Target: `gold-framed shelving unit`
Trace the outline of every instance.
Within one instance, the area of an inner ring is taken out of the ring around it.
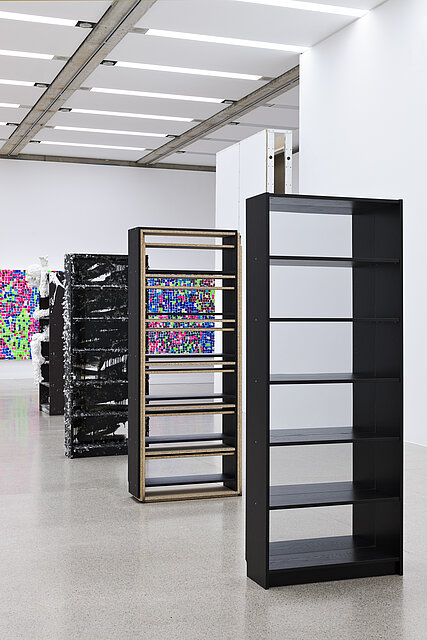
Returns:
[[[241,322],[242,306],[241,275],[241,241],[237,231],[196,229],[146,228],[129,229],[129,350],[128,363],[129,397],[128,447],[129,459],[129,493],[140,502],[148,502],[240,496],[242,491],[241,445],[242,441],[242,392],[241,372],[242,350]],[[149,312],[148,297],[152,290],[215,291],[219,299],[213,312],[199,313],[180,311],[169,314]],[[148,334],[177,332],[194,334],[209,331],[222,338],[214,341],[214,353],[174,353],[149,354]],[[221,264],[220,269],[150,269],[150,258],[156,250],[164,249],[180,251],[209,251],[220,257],[215,264]],[[161,380],[162,374],[172,375],[178,383],[181,374],[199,374],[201,382],[205,374],[220,374],[220,392],[202,394],[193,392],[164,395],[150,394],[150,386]],[[149,460],[212,457],[221,457],[221,472],[184,475],[153,476],[148,472]],[[221,428],[208,433],[205,428],[198,432],[167,429],[167,433],[152,435],[150,427],[150,418],[170,418],[186,416],[212,416],[221,416]],[[190,281],[184,285],[170,284],[175,278]],[[221,344],[221,350],[217,353],[217,344]]]

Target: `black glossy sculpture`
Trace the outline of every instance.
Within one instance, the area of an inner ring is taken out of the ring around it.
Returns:
[[[71,458],[80,457],[127,454],[128,387],[127,382],[127,337],[128,323],[127,300],[127,255],[67,254],[65,258],[64,337],[65,423],[65,445],[66,455]]]

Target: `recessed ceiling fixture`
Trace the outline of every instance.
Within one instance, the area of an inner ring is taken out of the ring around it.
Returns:
[[[99,144],[91,144],[57,141],[52,141],[43,140],[39,141],[33,141],[42,144],[49,145],[62,146],[85,147],[106,149],[125,150],[141,151],[145,151],[146,148],[133,147],[123,146],[107,145]]]
[[[0,102],[0,107],[3,108],[19,108],[20,106],[20,104],[14,103],[6,103]]]
[[[134,131],[119,130],[115,130],[95,128],[76,127],[70,126],[54,126],[54,129],[61,130],[83,132],[103,133],[110,134],[124,135],[135,136],[139,136],[158,137],[163,138],[167,137],[167,134],[159,133],[138,132]]]
[[[114,66],[119,67],[155,71],[207,76],[214,77],[220,77],[233,79],[250,80],[256,81],[261,79],[263,76],[221,71],[207,70],[191,68],[140,63],[136,63],[120,61],[117,61]]]
[[[268,5],[292,9],[326,13],[340,15],[355,17],[361,17],[369,12],[369,10],[338,6],[315,2],[308,2],[300,0],[234,0],[242,2]]]
[[[198,34],[154,29],[148,29],[145,35],[188,40],[238,46],[266,49],[283,51],[297,53],[302,53],[309,48],[305,46],[291,45],[253,40],[248,40],[224,37]]]
[[[0,55],[3,56],[17,57],[30,58],[48,60],[52,60],[54,57],[54,55],[37,53],[27,52],[23,51],[7,50],[0,49]]]
[[[168,121],[187,122],[192,122],[195,120],[192,118],[183,117],[151,114],[142,114],[130,112],[122,112],[103,110],[88,109],[78,108],[71,108],[66,110],[71,112],[76,113],[112,116],[119,117],[124,117],[145,119],[162,120]]]
[[[0,126],[5,126],[8,124],[5,122],[0,122]]]
[[[81,20],[77,21],[75,26],[82,28],[91,29],[95,27],[96,25],[96,23],[87,21],[79,21]]]
[[[78,21],[74,20],[35,15],[30,14],[18,13],[12,12],[0,11],[0,19],[4,19],[11,20],[31,22],[64,26],[76,26]]]
[[[0,84],[18,86],[27,86],[31,87],[36,86],[34,82],[23,81],[15,80],[4,79],[0,79]]]
[[[223,103],[223,98],[213,98],[207,97],[191,96],[176,94],[159,93],[155,92],[149,92],[130,90],[115,89],[94,87],[89,91],[100,93],[145,97],[165,99],[180,100],[213,103]]]

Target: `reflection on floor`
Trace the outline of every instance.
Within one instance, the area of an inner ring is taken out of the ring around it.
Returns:
[[[29,380],[0,381],[0,638],[42,640],[85,639],[220,640],[426,640],[425,599],[427,588],[427,542],[426,537],[427,449],[413,445],[406,446],[406,559],[404,577],[388,577],[263,590],[245,577],[244,544],[244,500],[236,498],[176,503],[140,505],[127,495],[126,458],[118,457],[69,460],[63,456],[63,418],[38,414],[36,392]],[[350,461],[346,448],[337,457],[335,448],[316,468],[312,463],[312,454],[293,447],[290,457],[278,461],[273,483],[297,477],[300,483],[315,475],[325,482],[333,475],[346,480]],[[349,526],[349,512],[322,516],[317,512],[319,531],[335,526],[338,535]],[[309,510],[303,517],[284,518],[273,525],[278,537],[295,525],[303,535]],[[197,428],[211,429],[213,425],[198,423]],[[177,422],[172,427],[180,432],[182,425]]]

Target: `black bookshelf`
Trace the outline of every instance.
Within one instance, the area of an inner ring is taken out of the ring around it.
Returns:
[[[42,380],[39,385],[39,411],[52,415],[64,415],[64,379],[63,340],[63,299],[64,289],[62,285],[64,277],[63,272],[57,271],[54,278],[49,281],[49,296],[39,298],[39,308],[43,310],[49,310],[48,316],[40,318],[39,323],[41,333],[47,326],[49,330],[49,341],[41,341],[41,352],[46,361],[41,366]]]
[[[264,587],[403,573],[403,390],[402,201],[263,194],[247,200],[247,473],[246,550],[248,577]],[[270,329],[272,323],[347,322],[351,324],[353,337],[353,371],[348,373],[271,374],[270,355]],[[352,270],[353,318],[319,317],[308,318],[270,317],[270,297],[281,294],[270,290],[270,266],[283,268],[299,266],[348,268]],[[279,428],[270,421],[270,391],[273,385],[329,384],[351,384],[353,399],[353,424],[340,427],[319,427],[300,429]],[[275,256],[270,251],[270,212],[306,214],[350,215],[352,219],[352,257]],[[273,448],[300,445],[325,445],[349,442],[353,449],[353,480],[348,482],[283,485],[270,486],[271,452]],[[314,508],[335,505],[352,505],[352,535],[271,542],[270,537],[270,513],[275,510]]]
[[[204,498],[241,496],[241,256],[240,235],[235,231],[191,229],[137,228],[129,230],[129,493],[141,502],[150,502]],[[222,295],[222,312],[195,313],[182,307],[175,313],[149,312],[148,305],[149,290],[178,289],[182,291],[219,290]],[[197,336],[202,331],[221,332],[222,348],[220,353],[181,353],[151,354],[148,349],[148,335],[173,331]],[[221,270],[198,271],[193,269],[167,270],[150,267],[151,251],[164,248],[175,249],[187,252],[196,248],[222,254]],[[162,459],[202,458],[211,456],[221,456],[222,473],[150,477],[147,471],[151,460]],[[150,394],[148,385],[162,378],[162,374],[175,375],[177,384],[182,380],[181,375],[188,373],[197,373],[203,382],[206,373],[221,374],[222,388],[220,393],[196,394],[191,386],[178,395]],[[215,433],[150,434],[149,421],[156,417],[168,418],[172,425],[176,416],[201,416],[221,415],[221,428]],[[174,278],[188,280],[186,284],[177,286],[169,284]],[[158,236],[162,241],[152,241]]]
[[[127,427],[128,395],[127,372],[127,333],[128,329],[127,306],[127,255],[67,254],[65,260],[64,334],[65,404],[65,445],[66,455],[71,458],[127,454],[127,437],[125,432]]]

